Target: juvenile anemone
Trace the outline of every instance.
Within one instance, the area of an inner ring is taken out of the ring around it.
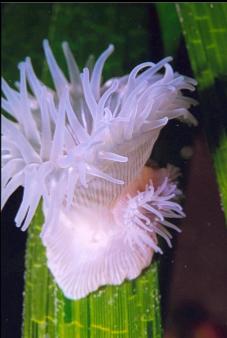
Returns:
[[[2,79],[2,88],[5,98],[1,99],[3,108],[13,119],[2,116],[2,207],[19,185],[24,187],[23,199],[15,219],[16,225],[26,231],[42,197],[45,220],[42,230],[41,237],[47,253],[48,265],[56,280],[66,296],[73,299],[81,298],[105,284],[120,284],[126,279],[136,278],[150,263],[154,252],[161,252],[157,238],[157,234],[163,237],[170,246],[171,235],[166,228],[179,229],[167,220],[170,218],[184,217],[181,206],[175,201],[180,192],[174,182],[178,174],[172,167],[156,170],[144,167],[162,128],[166,125],[169,119],[177,118],[196,125],[196,121],[187,109],[196,102],[182,94],[182,90],[194,90],[196,83],[193,79],[174,73],[169,63],[171,58],[165,58],[158,63],[146,62],[135,67],[129,75],[112,79],[101,85],[101,79],[104,63],[113,50],[112,44],[100,56],[92,69],[84,68],[81,75],[67,42],[62,44],[68,68],[70,81],[67,80],[58,66],[46,39],[43,47],[56,91],[54,91],[44,85],[36,76],[29,58],[19,64],[20,80],[16,91]],[[164,68],[164,74],[159,72]]]

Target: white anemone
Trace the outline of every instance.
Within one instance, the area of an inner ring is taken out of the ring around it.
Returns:
[[[133,195],[121,210],[122,220],[116,211],[119,206],[119,197],[124,189],[139,175],[149,157],[161,130],[167,123],[169,119],[178,118],[196,125],[196,121],[188,110],[195,100],[183,95],[182,90],[193,90],[196,84],[195,80],[175,73],[169,63],[172,59],[168,57],[155,64],[151,62],[142,63],[134,68],[129,75],[109,80],[102,85],[102,72],[105,61],[115,48],[111,45],[99,57],[92,70],[86,67],[81,74],[67,43],[62,44],[68,68],[70,81],[68,81],[59,67],[46,40],[43,47],[55,87],[55,92],[43,84],[36,76],[29,58],[19,64],[20,78],[17,91],[11,87],[2,79],[2,89],[5,96],[2,100],[2,107],[11,117],[2,116],[2,207],[19,185],[24,187],[23,199],[15,219],[16,225],[26,231],[42,197],[45,220],[41,236],[47,250],[48,264],[56,280],[66,295],[71,298],[80,298],[104,284],[120,284],[125,278],[132,279],[139,275],[144,267],[149,265],[154,251],[159,251],[156,234],[165,238],[169,244],[171,236],[165,227],[175,227],[164,218],[183,217],[182,208],[175,202],[171,201],[177,194],[176,186],[168,179],[161,182],[160,187],[153,188],[152,182],[137,196]]]

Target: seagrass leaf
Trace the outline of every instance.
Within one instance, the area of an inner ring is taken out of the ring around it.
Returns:
[[[221,201],[226,220],[227,220],[227,153],[226,149],[227,139],[227,135],[226,131],[227,125],[226,111],[227,103],[227,64],[226,60],[227,54],[227,5],[224,3],[179,3],[176,6],[189,55],[191,64],[195,77],[198,81],[198,85],[200,100],[203,123],[205,128],[211,151],[213,155],[214,166],[219,187]]]

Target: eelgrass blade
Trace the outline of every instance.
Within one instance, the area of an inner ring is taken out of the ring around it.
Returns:
[[[175,57],[178,49],[181,36],[182,33],[175,5],[174,3],[161,3],[162,2],[155,4],[159,19],[159,23],[161,31],[162,44],[163,44],[165,56],[169,55],[173,57]]]
[[[45,251],[42,245],[39,235],[43,219],[40,207],[35,216],[29,232],[29,237],[27,243],[25,285],[24,311],[23,338],[38,337],[74,337],[74,336],[83,338],[88,337],[98,338],[119,337],[145,337],[161,337],[160,307],[159,303],[160,299],[158,288],[157,263],[153,263],[151,267],[141,276],[136,280],[131,282],[127,281],[119,286],[110,286],[104,287],[85,298],[77,301],[72,301],[64,297],[61,291],[56,285],[47,268],[46,262]]]
[[[227,5],[224,3],[178,3],[176,7],[187,47],[193,72],[195,77],[198,81],[198,85],[203,122],[213,157],[214,165],[220,192],[221,201],[226,220],[227,220],[227,153],[226,149],[227,139],[227,135],[226,131],[227,125],[226,113],[227,101],[227,64],[226,60],[227,52]]]

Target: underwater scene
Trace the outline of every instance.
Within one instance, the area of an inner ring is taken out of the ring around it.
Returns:
[[[221,3],[2,3],[1,204],[2,209],[1,244],[1,337],[8,338],[227,338],[227,110],[227,4]]]

